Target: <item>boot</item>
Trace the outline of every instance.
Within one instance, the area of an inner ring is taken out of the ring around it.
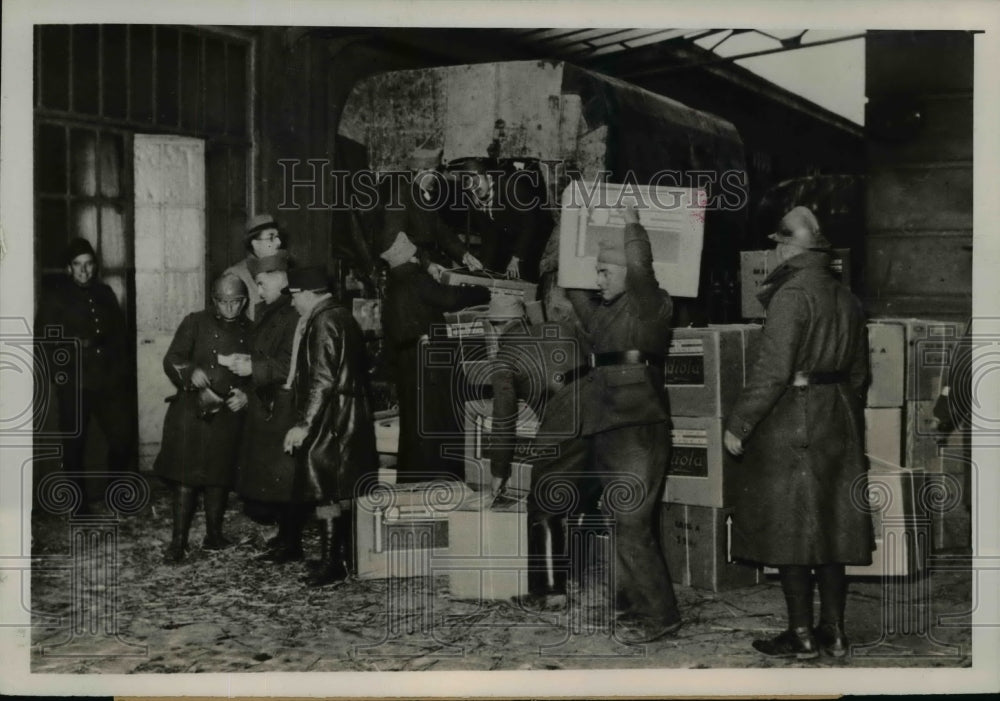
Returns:
[[[202,544],[203,550],[221,550],[232,546],[233,542],[223,535],[222,527],[228,495],[228,488],[214,486],[205,488],[204,503],[205,501],[206,535]]]
[[[302,547],[302,534],[304,523],[298,505],[291,504],[283,506],[278,522],[279,528],[278,533],[273,540],[274,544],[266,554],[262,555],[260,559],[278,564],[282,564],[303,559],[304,555]]]
[[[815,659],[819,654],[817,644],[810,628],[799,628],[789,629],[772,639],[753,641],[753,647],[764,654],[777,657],[794,658],[802,660]]]
[[[566,536],[563,519],[559,516],[539,514],[529,526],[528,537],[528,595],[519,598],[518,603],[527,608],[546,610],[554,610],[564,608],[566,604],[567,567]]]
[[[323,586],[346,580],[348,573],[348,567],[345,561],[348,556],[350,532],[347,523],[347,517],[341,516],[321,520],[321,559],[319,565],[305,580],[307,586],[314,587]]]
[[[797,565],[779,566],[779,575],[786,603],[790,628],[774,638],[755,640],[752,644],[755,649],[767,655],[779,657],[792,657],[803,660],[816,658],[819,654],[818,647],[812,631],[813,582],[810,567]]]
[[[820,623],[814,631],[814,635],[820,648],[826,653],[836,658],[845,657],[849,648],[849,642],[844,631],[844,617],[846,601],[847,583],[844,565],[836,564],[818,566],[816,570],[820,599]]]
[[[182,561],[188,548],[188,535],[197,502],[197,492],[195,488],[184,485],[176,485],[172,497],[172,512],[173,517],[171,542],[166,551],[164,561],[169,564],[174,564]]]

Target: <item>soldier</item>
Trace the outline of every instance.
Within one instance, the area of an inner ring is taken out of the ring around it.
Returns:
[[[442,218],[436,208],[441,180],[437,170],[441,162],[441,150],[418,149],[410,154],[407,164],[413,174],[412,180],[400,191],[400,205],[386,209],[381,238],[385,249],[403,232],[417,248],[417,258],[434,278],[438,279],[444,266],[449,266],[451,261],[458,262],[472,270],[482,270],[482,265],[477,258],[468,252],[456,233]]]
[[[469,210],[469,227],[482,237],[481,262],[486,269],[505,273],[510,277],[538,281],[540,255],[553,226],[531,181],[540,175],[529,171],[517,171],[513,173],[489,172],[483,160],[473,159],[467,164],[468,172],[465,183],[472,205]]]
[[[292,390],[295,419],[283,442],[285,452],[295,455],[296,465],[293,499],[300,504],[318,504],[323,525],[322,552],[318,569],[307,578],[309,586],[320,586],[344,580],[352,567],[353,540],[348,509],[358,481],[378,468],[373,417],[368,380],[368,359],[362,333],[350,310],[337,303],[329,292],[326,272],[318,266],[289,270],[286,291],[300,315],[293,342],[292,361],[285,386]]]
[[[274,255],[247,261],[261,296],[252,330],[250,354],[247,359],[238,359],[233,368],[237,375],[251,379],[242,456],[236,490],[248,507],[247,512],[277,512],[278,534],[270,540],[264,558],[279,563],[302,559],[301,535],[307,514],[294,499],[293,484],[295,460],[283,451],[284,436],[295,420],[290,391],[285,386],[290,367],[294,333],[300,317],[289,296],[281,293],[288,283],[289,258],[286,251],[279,250]]]
[[[249,352],[249,322],[243,313],[247,299],[247,289],[239,278],[225,273],[213,283],[212,308],[190,314],[180,323],[163,362],[164,370],[179,392],[172,397],[165,417],[161,449],[154,466],[156,473],[170,484],[173,490],[173,522],[171,542],[164,558],[169,563],[181,562],[188,547],[188,535],[199,492],[203,491],[206,526],[203,550],[216,550],[231,546],[232,542],[223,535],[222,526],[229,491],[233,484],[247,401],[248,382],[230,369],[233,355]]]
[[[778,567],[787,607],[790,628],[774,638],[753,641],[753,647],[767,655],[805,659],[818,657],[819,648],[837,657],[845,655],[849,646],[844,631],[846,588],[845,564],[869,565],[874,544],[871,519],[863,504],[854,503],[853,494],[864,493],[866,470],[863,411],[868,373],[867,331],[861,304],[829,271],[828,243],[811,211],[799,205],[786,214],[771,239],[776,241],[780,265],[763,281],[758,295],[768,315],[749,380],[727,419],[724,443],[731,454],[744,455],[734,506],[732,556],[736,558]],[[820,625],[813,631],[813,569],[817,574],[820,596]]]
[[[576,381],[588,371],[585,349],[578,336],[577,320],[564,291],[555,285],[554,272],[543,276],[542,289],[546,318],[544,323],[527,325],[522,317],[508,323],[500,339],[493,377],[493,422],[487,454],[490,460],[492,494],[499,496],[505,492],[514,457],[518,416],[518,399],[523,399],[539,419],[539,426],[529,448],[519,459],[531,464],[531,488],[527,499],[528,520],[529,592],[521,603],[531,608],[556,609],[564,607],[567,590],[567,576],[583,563],[570,563],[565,536],[565,517],[578,512],[595,513],[600,492],[600,480],[589,479],[591,448],[589,440],[580,436],[579,385]],[[575,491],[575,499],[558,501],[550,496],[566,486]]]
[[[452,398],[449,392],[441,392],[445,377],[438,385],[437,371],[421,367],[420,344],[426,339],[432,325],[444,323],[444,312],[457,310],[489,301],[490,293],[487,288],[449,286],[436,282],[417,259],[417,247],[401,232],[392,244],[380,254],[390,267],[383,318],[388,352],[394,367],[400,410],[400,428],[397,469],[399,482],[420,481],[428,478],[427,472],[451,473],[457,480],[465,477],[456,471],[460,468],[448,464],[440,454],[440,441],[421,435],[421,411],[435,420],[443,420],[452,414]]]
[[[663,490],[669,459],[670,422],[664,383],[663,360],[670,341],[672,304],[669,294],[659,288],[652,266],[651,245],[636,210],[631,206],[624,211],[626,225],[621,239],[602,239],[597,262],[598,298],[580,289],[567,293],[592,345],[591,368],[581,387],[582,435],[591,439],[595,470],[605,484],[605,505],[613,517],[617,585],[616,606],[623,613],[616,622],[620,639],[630,643],[649,642],[676,632],[682,624],[670,575],[658,544],[655,521]],[[608,496],[611,485],[633,492],[622,504]]]
[[[86,239],[76,238],[69,244],[65,256],[67,275],[44,291],[36,325],[39,337],[44,337],[46,327],[58,329],[62,338],[79,343],[80,375],[73,374],[56,388],[59,430],[63,437],[63,467],[80,488],[82,500],[78,513],[87,513],[89,509],[84,470],[85,441],[91,417],[96,418],[105,436],[108,447],[107,466],[110,471],[128,470],[133,440],[132,416],[128,409],[129,381],[129,338],[124,315],[111,288],[97,279],[97,264],[94,249]],[[43,347],[54,351],[57,344],[46,343]]]

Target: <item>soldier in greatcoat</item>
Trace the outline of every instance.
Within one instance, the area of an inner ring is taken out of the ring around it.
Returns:
[[[293,341],[292,364],[285,384],[292,392],[295,419],[283,442],[285,451],[295,456],[296,464],[293,499],[299,503],[316,505],[321,518],[323,551],[318,569],[306,580],[310,586],[320,586],[340,581],[347,577],[353,562],[353,542],[349,508],[360,480],[378,469],[369,381],[369,361],[362,333],[350,310],[338,303],[329,292],[326,273],[320,266],[290,269],[286,291],[300,315]]]
[[[222,528],[228,493],[233,485],[247,401],[248,382],[230,369],[235,355],[249,353],[249,322],[243,313],[247,298],[246,288],[240,278],[224,274],[213,284],[212,305],[209,309],[189,314],[181,323],[163,360],[164,371],[179,391],[172,397],[165,417],[161,449],[154,466],[156,473],[167,481],[173,489],[173,524],[171,541],[165,556],[167,562],[181,562],[187,548],[188,535],[199,492],[204,492],[206,534],[202,548],[216,551],[232,544],[223,534]]]
[[[276,513],[279,531],[269,542],[264,559],[282,563],[303,558],[302,531],[309,512],[294,499],[295,459],[283,451],[284,436],[296,420],[290,389],[285,387],[289,371],[295,330],[300,317],[289,296],[281,294],[288,282],[289,255],[281,249],[273,255],[249,261],[249,267],[261,296],[251,330],[250,358],[237,361],[233,371],[250,380],[245,431],[236,490],[250,511]]]
[[[580,289],[567,292],[592,348],[591,368],[580,387],[582,420],[581,435],[590,438],[595,471],[605,485],[603,503],[613,519],[616,574],[616,607],[621,613],[616,622],[616,636],[627,643],[646,643],[677,632],[681,621],[669,571],[658,543],[656,522],[669,461],[670,424],[663,365],[671,334],[672,300],[667,292],[659,288],[652,265],[653,259],[649,238],[634,207],[624,209],[625,226],[620,238],[602,239],[597,260],[597,297]]]
[[[754,648],[768,655],[806,659],[816,657],[821,649],[840,657],[849,649],[844,630],[846,587],[845,564],[869,565],[874,544],[870,515],[864,502],[867,486],[863,411],[868,373],[867,330],[861,304],[830,272],[829,245],[810,209],[799,206],[785,214],[773,238],[781,264],[763,281],[758,297],[768,312],[762,336],[747,384],[726,421],[725,446],[732,454],[743,455],[734,510],[732,557],[778,567],[788,611],[789,629],[774,638],[754,641]],[[813,631],[813,570],[821,592],[819,626]]]

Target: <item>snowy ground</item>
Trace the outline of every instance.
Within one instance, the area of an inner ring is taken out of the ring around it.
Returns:
[[[773,579],[753,587],[720,593],[677,587],[685,624],[677,637],[638,648],[617,643],[601,606],[600,568],[572,598],[568,611],[541,616],[504,602],[475,603],[451,598],[446,577],[399,580],[352,580],[337,586],[309,590],[299,582],[306,570],[303,563],[276,566],[254,560],[272,529],[251,522],[231,503],[225,528],[238,546],[222,552],[202,552],[203,516],[197,515],[191,536],[192,552],[185,564],[169,566],[160,563],[170,530],[167,493],[156,487],[144,511],[117,521],[116,546],[102,550],[109,566],[99,567],[98,556],[68,558],[73,521],[36,508],[33,514],[32,670],[36,672],[95,673],[555,669],[653,667],[684,668],[756,668],[789,666],[954,667],[971,665],[969,615],[971,592],[969,571],[938,571],[908,584],[897,581],[888,589],[878,580],[852,580],[848,606],[848,631],[856,647],[847,659],[801,662],[767,659],[750,648],[752,639],[782,631],[784,604],[779,585]],[[317,535],[307,531],[307,551],[317,553]]]

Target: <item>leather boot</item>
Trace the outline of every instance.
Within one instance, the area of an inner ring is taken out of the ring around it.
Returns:
[[[347,555],[346,541],[350,536],[344,516],[321,520],[321,559],[318,567],[305,580],[306,585],[312,587],[323,586],[346,580],[348,574],[347,565],[344,561]]]
[[[770,656],[789,658],[796,658],[802,660],[818,658],[819,653],[816,641],[813,636],[811,628],[801,628],[789,629],[772,639],[756,640],[751,643],[755,649]]]
[[[174,564],[182,561],[188,548],[188,536],[190,527],[194,514],[197,502],[197,492],[195,488],[184,485],[176,485],[172,497],[172,514],[173,518],[171,542],[164,555],[164,561],[169,564]]]
[[[260,559],[280,564],[301,560],[304,556],[302,545],[302,533],[304,525],[304,521],[300,514],[301,512],[297,505],[284,505],[279,518],[279,529],[274,546],[264,555]]]
[[[222,528],[228,495],[228,488],[214,486],[205,488],[204,496],[206,523],[206,535],[202,544],[203,550],[221,550],[232,546],[233,542],[223,535]]]
[[[779,657],[791,657],[804,660],[817,658],[819,653],[817,644],[812,631],[813,582],[811,569],[806,565],[779,566],[779,575],[788,613],[789,629],[774,638],[755,640],[752,644],[755,649],[767,655]]]
[[[817,566],[816,570],[820,599],[820,621],[814,632],[817,643],[824,652],[834,657],[844,657],[849,649],[849,642],[844,631],[844,617],[846,602],[847,583],[844,565],[837,564]]]
[[[528,594],[519,598],[517,602],[528,609],[555,610],[566,607],[568,558],[566,550],[566,534],[562,517],[557,515],[539,514],[529,526],[528,537]]]

